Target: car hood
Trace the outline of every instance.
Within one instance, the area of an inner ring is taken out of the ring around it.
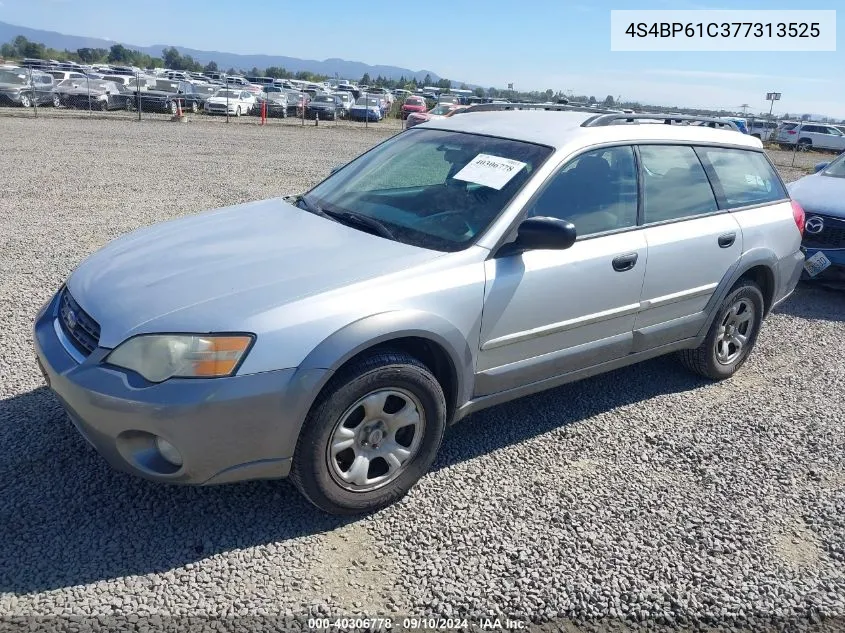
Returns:
[[[283,305],[437,259],[442,253],[391,241],[304,211],[278,198],[206,212],[149,227],[118,238],[86,259],[68,279],[67,286],[76,300],[101,326],[100,346],[112,348],[133,334],[159,332],[250,331],[251,319]]]
[[[223,97],[209,97],[206,101],[206,103],[215,104],[227,104],[227,99]],[[228,101],[229,104],[237,104],[240,100],[236,98],[229,98]]]
[[[832,177],[813,174],[802,178],[787,185],[790,196],[794,199],[804,208],[807,213],[820,213],[836,217],[845,218],[845,178]]]

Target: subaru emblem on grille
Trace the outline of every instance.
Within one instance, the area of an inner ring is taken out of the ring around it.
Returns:
[[[822,232],[824,228],[824,221],[822,217],[814,216],[806,220],[805,225],[805,232],[812,234],[817,234]]]
[[[68,327],[72,330],[76,328],[77,322],[77,317],[74,311],[69,310],[66,318]]]

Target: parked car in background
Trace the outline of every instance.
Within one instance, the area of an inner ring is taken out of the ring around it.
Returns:
[[[806,176],[787,185],[791,197],[804,207],[806,217],[804,228],[803,245],[806,249],[805,277],[824,281],[845,282],[845,152],[831,162],[823,162],[816,165],[814,174]]]
[[[409,96],[404,100],[401,110],[401,114],[403,119],[407,118],[410,113],[423,113],[428,109],[425,101],[422,97],[416,96]]]
[[[438,104],[426,112],[422,112],[410,113],[407,117],[405,123],[405,128],[408,129],[421,123],[451,116],[455,111],[468,106],[461,106],[455,103],[447,103]]]
[[[274,117],[287,118],[289,110],[288,92],[283,88],[271,85],[266,85],[264,91],[257,96],[254,111],[255,115],[260,115],[262,110],[262,105],[266,103],[266,113],[267,117]]]
[[[10,105],[28,108],[34,105],[56,105],[57,101],[54,78],[49,74],[37,70],[21,69],[1,69],[0,74],[0,105]]]
[[[228,114],[238,116],[249,114],[255,106],[256,99],[254,94],[246,90],[237,90],[229,88],[219,90],[211,97],[206,100],[205,105],[204,112],[208,114]]]
[[[355,101],[351,93],[347,91],[339,91],[334,93],[341,101],[342,105],[344,109],[344,117],[348,117],[351,108]]]
[[[56,88],[60,104],[66,107],[80,109],[99,110],[103,111],[121,109],[131,109],[135,104],[135,92],[128,89],[123,85],[118,83],[99,80],[90,80],[68,79],[61,82]]]
[[[306,110],[306,117],[312,119],[316,118],[334,120],[342,118],[346,115],[346,111],[340,98],[332,94],[324,94],[315,95],[308,104]]]
[[[838,152],[845,150],[845,134],[833,125],[810,122],[784,122],[778,127],[775,139],[782,147],[790,149],[797,143],[797,150],[808,151],[812,149],[831,150]]]
[[[772,139],[778,126],[777,122],[773,120],[763,119],[751,119],[748,123],[748,130],[751,135],[761,139],[764,142]]]
[[[52,76],[57,84],[62,81],[68,79],[86,79],[86,74],[79,72],[75,71],[61,70],[48,70],[44,72],[46,72]]]
[[[351,108],[349,112],[350,119],[360,121],[381,121],[383,117],[383,112],[381,106],[382,100],[376,97],[369,97],[361,96]]]
[[[155,87],[147,90],[136,91],[136,102],[140,93],[141,108],[145,111],[162,112],[176,114],[181,106],[182,111],[200,112],[206,99],[204,95],[199,94],[193,84],[186,81],[160,79],[155,82]]]

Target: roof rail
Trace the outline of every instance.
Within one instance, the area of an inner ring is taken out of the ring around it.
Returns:
[[[500,111],[523,110],[571,111],[576,112],[601,113],[607,114],[618,113],[614,110],[602,109],[579,105],[559,104],[514,103],[483,103],[469,106],[463,111],[464,113],[475,112]]]
[[[610,114],[601,114],[590,118],[582,123],[582,127],[589,127],[606,126],[621,123],[636,123],[641,120],[660,121],[666,125],[689,123],[700,123],[705,124],[709,127],[719,127],[739,131],[738,126],[732,121],[712,117],[689,115],[654,114],[638,113],[634,114],[612,113]]]

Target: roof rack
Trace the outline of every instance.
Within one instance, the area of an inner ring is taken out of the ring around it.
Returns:
[[[582,127],[591,127],[606,126],[621,123],[636,123],[641,120],[660,121],[666,125],[689,123],[698,123],[705,124],[709,127],[725,128],[739,131],[738,126],[732,121],[713,117],[686,115],[652,114],[638,113],[634,114],[614,113],[595,115],[582,123]]]
[[[571,111],[576,112],[583,112],[605,114],[615,114],[619,112],[615,110],[596,108],[583,105],[569,104],[547,104],[525,103],[484,103],[468,106],[463,113],[476,112],[523,110]]]

